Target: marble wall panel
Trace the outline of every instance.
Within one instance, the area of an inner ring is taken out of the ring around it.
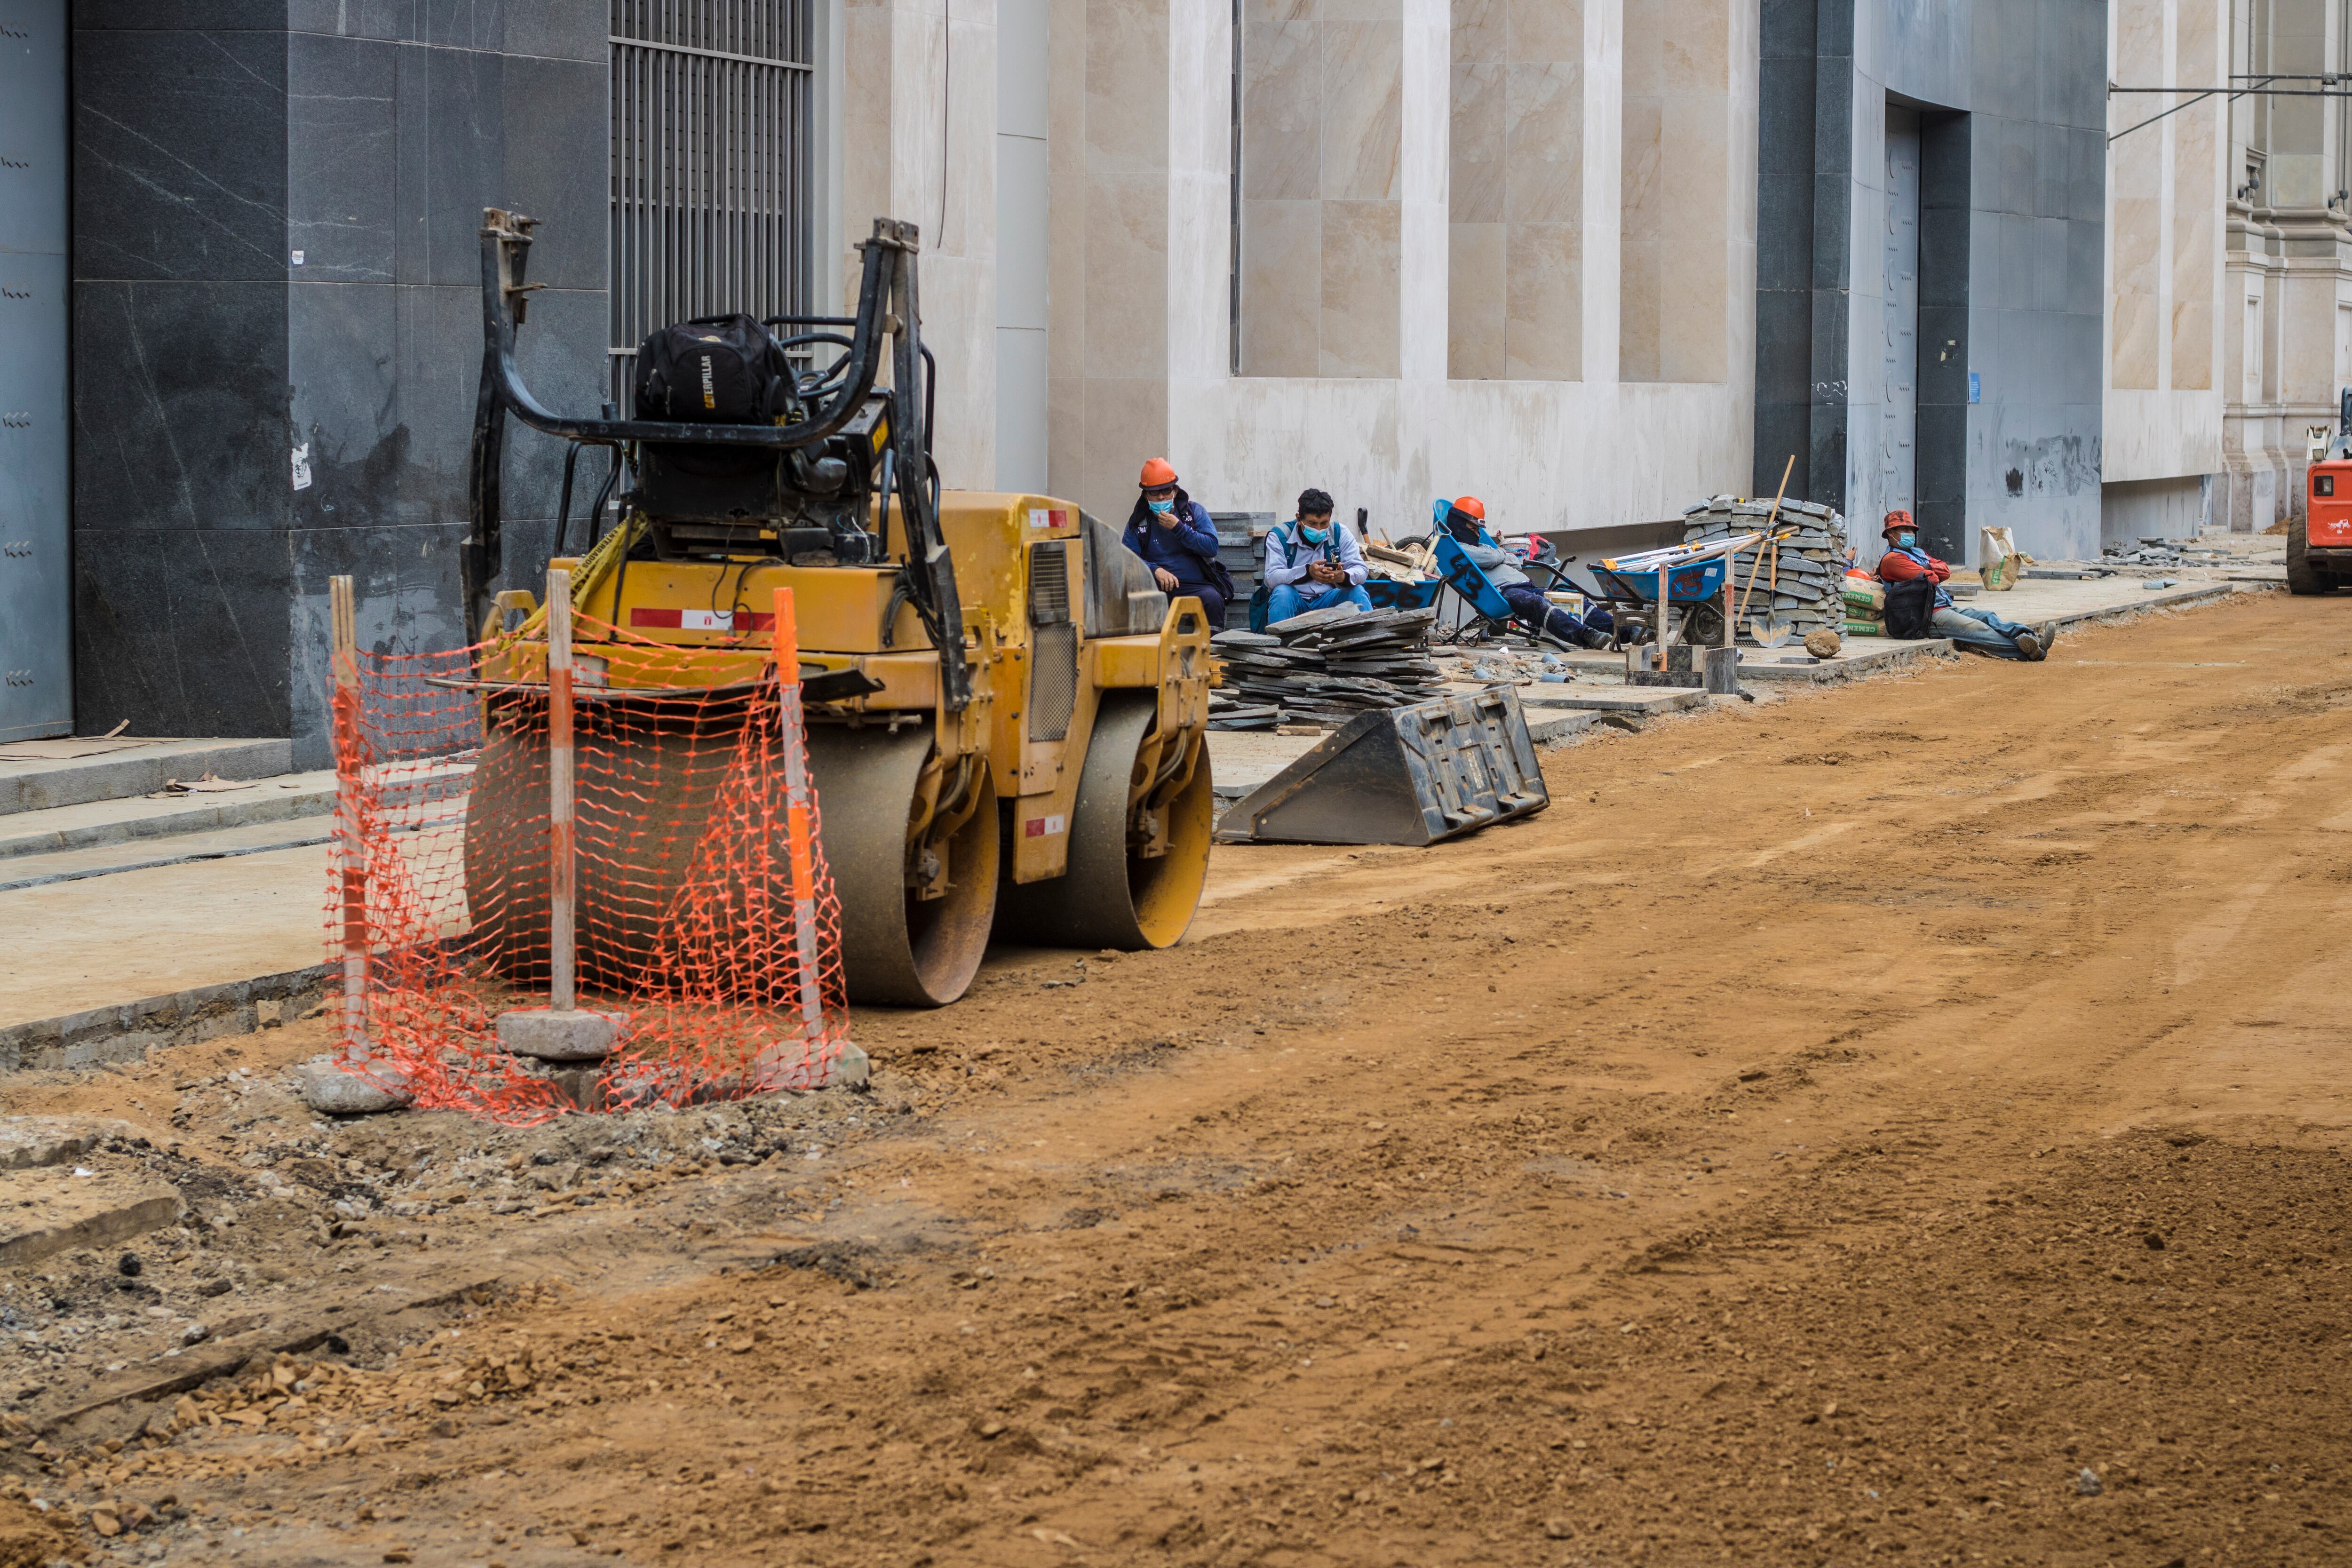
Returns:
[[[1296,200],[1319,197],[1324,113],[1322,62],[1316,23],[1296,22],[1244,31],[1242,182],[1244,200]]]
[[[1570,379],[1580,374],[1585,137],[1583,10],[1578,0],[1454,0],[1451,209],[1454,255],[1476,266],[1474,282],[1449,287],[1449,329],[1448,374],[1451,378]]]
[[[1322,279],[1322,203],[1312,201],[1244,201],[1242,223],[1242,289],[1241,374],[1254,376],[1311,376],[1320,374],[1319,339]]]
[[[1507,377],[1518,380],[1579,380],[1582,375],[1581,355],[1580,226],[1570,223],[1515,223],[1508,226],[1507,268]]]
[[[303,252],[304,265],[290,276],[305,280],[390,282],[394,275],[397,137],[395,110],[398,45],[295,32],[286,38],[287,246]]]
[[[1402,28],[1394,22],[1318,23],[1323,62],[1320,197],[1349,202],[1386,202],[1401,198]]]
[[[286,284],[274,280],[131,282],[83,279],[74,285],[74,482],[76,538],[121,530],[280,531],[286,524],[291,459],[286,415]]]
[[[1450,0],[1450,60],[1454,65],[1497,62],[1512,58],[1512,0]]]
[[[1459,224],[1498,224],[1506,220],[1507,139],[1506,134],[1507,65],[1499,61],[1456,62],[1451,68],[1448,202],[1450,221]]]
[[[73,100],[73,255],[76,278],[139,280],[173,279],[284,280],[287,271],[287,44],[283,34],[262,31],[108,30],[83,26],[79,16],[70,51]]]
[[[1726,0],[1629,0],[1625,6],[1626,87],[1622,107],[1619,375],[1626,381],[1722,380],[1728,373],[1728,324],[1720,305],[1729,279],[1731,234],[1729,9]]]
[[[1159,364],[1166,353],[1166,193],[1164,177],[1096,174],[1090,183],[1086,232],[1087,254],[1086,311],[1087,374],[1091,377],[1130,375],[1139,363]]]
[[[291,587],[287,538],[281,531],[198,528],[87,530],[77,526],[74,632],[77,724],[85,731],[104,731],[126,720],[135,733],[268,737],[290,734],[288,606]]]
[[[1242,182],[1239,368],[1244,376],[1397,374],[1403,147],[1403,37],[1402,0],[1252,0],[1242,8]]]
[[[1515,62],[1572,62],[1581,59],[1584,45],[1583,0],[1508,0],[1507,54],[1482,58],[1501,58]]]
[[[2180,390],[2209,390],[2213,387],[2215,307],[2219,279],[2219,226],[2222,205],[2218,126],[2214,117],[2192,111],[2173,115],[2172,289],[2169,386]],[[2175,73],[2179,81],[2212,79],[2221,68],[2217,43],[2220,7],[2215,0],[2177,0]]]
[[[1499,379],[1507,375],[1507,225],[1500,223],[1455,223],[1449,225],[1447,375],[1454,379]]]
[[[1395,202],[1323,202],[1319,374],[1323,375],[1393,377],[1399,374],[1401,206]]]
[[[1510,222],[1554,225],[1580,223],[1583,199],[1582,72],[1580,62],[1574,59],[1512,64],[1507,68],[1507,216]]]

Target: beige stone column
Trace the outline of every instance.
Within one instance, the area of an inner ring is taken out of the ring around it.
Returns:
[[[1054,248],[1049,335],[1049,466],[1053,490],[1117,525],[1132,506],[1139,465],[1167,446],[1169,350],[1170,89],[1172,51],[1168,0],[1055,0],[1051,19],[1052,92],[1049,195]]]
[[[1584,0],[1584,66],[1581,313],[1582,363],[1586,381],[1615,384],[1621,355],[1621,214],[1623,95],[1623,0]]]
[[[845,0],[843,9],[843,88],[837,131],[842,139],[841,269],[845,307],[854,303],[861,263],[854,247],[881,215],[916,223],[921,234],[920,282],[924,338],[938,361],[939,381],[934,450],[948,486],[986,488],[992,483],[995,458],[994,151],[996,77],[994,0]]]

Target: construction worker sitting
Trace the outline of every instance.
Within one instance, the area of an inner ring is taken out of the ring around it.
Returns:
[[[1153,569],[1156,584],[1172,599],[1189,595],[1200,598],[1212,629],[1223,627],[1226,605],[1234,591],[1232,576],[1219,559],[1216,529],[1208,512],[1179,486],[1177,473],[1166,459],[1156,457],[1143,464],[1139,478],[1139,494],[1122,537],[1127,547]]]
[[[1268,588],[1266,620],[1270,625],[1312,610],[1349,604],[1368,612],[1373,605],[1362,584],[1369,574],[1358,540],[1345,525],[1333,521],[1334,502],[1328,493],[1311,487],[1299,495],[1296,518],[1267,531],[1262,579]]]
[[[1486,510],[1478,497],[1462,496],[1452,502],[1445,528],[1473,563],[1477,565],[1510,606],[1517,620],[1572,646],[1603,650],[1614,645],[1614,621],[1606,608],[1596,606],[1582,619],[1551,602],[1535,587],[1510,551],[1493,541],[1485,528]]]
[[[1934,584],[1934,607],[1928,633],[1949,638],[1955,645],[1997,658],[2028,661],[2042,661],[2057,637],[2057,624],[2053,621],[2036,628],[2011,622],[1986,609],[1957,607],[1944,586],[1952,568],[1922,549],[1911,513],[1897,509],[1886,513],[1882,533],[1888,548],[1877,565],[1880,582],[1890,584],[1924,579]]]

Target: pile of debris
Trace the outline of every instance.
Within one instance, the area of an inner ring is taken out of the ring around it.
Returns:
[[[2226,552],[2219,550],[2179,546],[2160,539],[2142,538],[2134,548],[2117,544],[2103,545],[2101,564],[2118,567],[2173,567],[2213,565],[2226,561]]]
[[[1360,710],[1404,706],[1441,695],[1440,673],[1428,650],[1428,633],[1436,616],[1435,609],[1360,611],[1351,605],[1315,610],[1269,626],[1265,634],[1226,630],[1213,637],[1212,648],[1224,666],[1225,685],[1212,691],[1208,727],[1213,730],[1267,730],[1290,722],[1343,723]]]
[[[1776,568],[1762,566],[1753,550],[1736,557],[1735,606],[1742,606],[1743,619],[1775,619],[1792,627],[1799,638],[1817,630],[1839,631],[1846,618],[1842,595],[1843,577],[1851,560],[1843,518],[1832,508],[1807,501],[1783,501],[1770,531],[1792,535],[1780,542]],[[1685,511],[1684,544],[1710,543],[1739,534],[1764,531],[1774,510],[1771,502],[1721,495]],[[1756,576],[1753,592],[1748,591],[1751,572]]]

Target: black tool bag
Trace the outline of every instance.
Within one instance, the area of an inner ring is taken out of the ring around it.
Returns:
[[[1922,577],[1885,584],[1883,616],[1886,637],[1905,640],[1920,640],[1930,637],[1937,585],[1930,577]]]
[[[786,413],[793,394],[789,363],[763,326],[751,315],[740,314],[699,318],[649,333],[638,351],[635,368],[635,415],[639,419],[734,425],[774,422]]]

